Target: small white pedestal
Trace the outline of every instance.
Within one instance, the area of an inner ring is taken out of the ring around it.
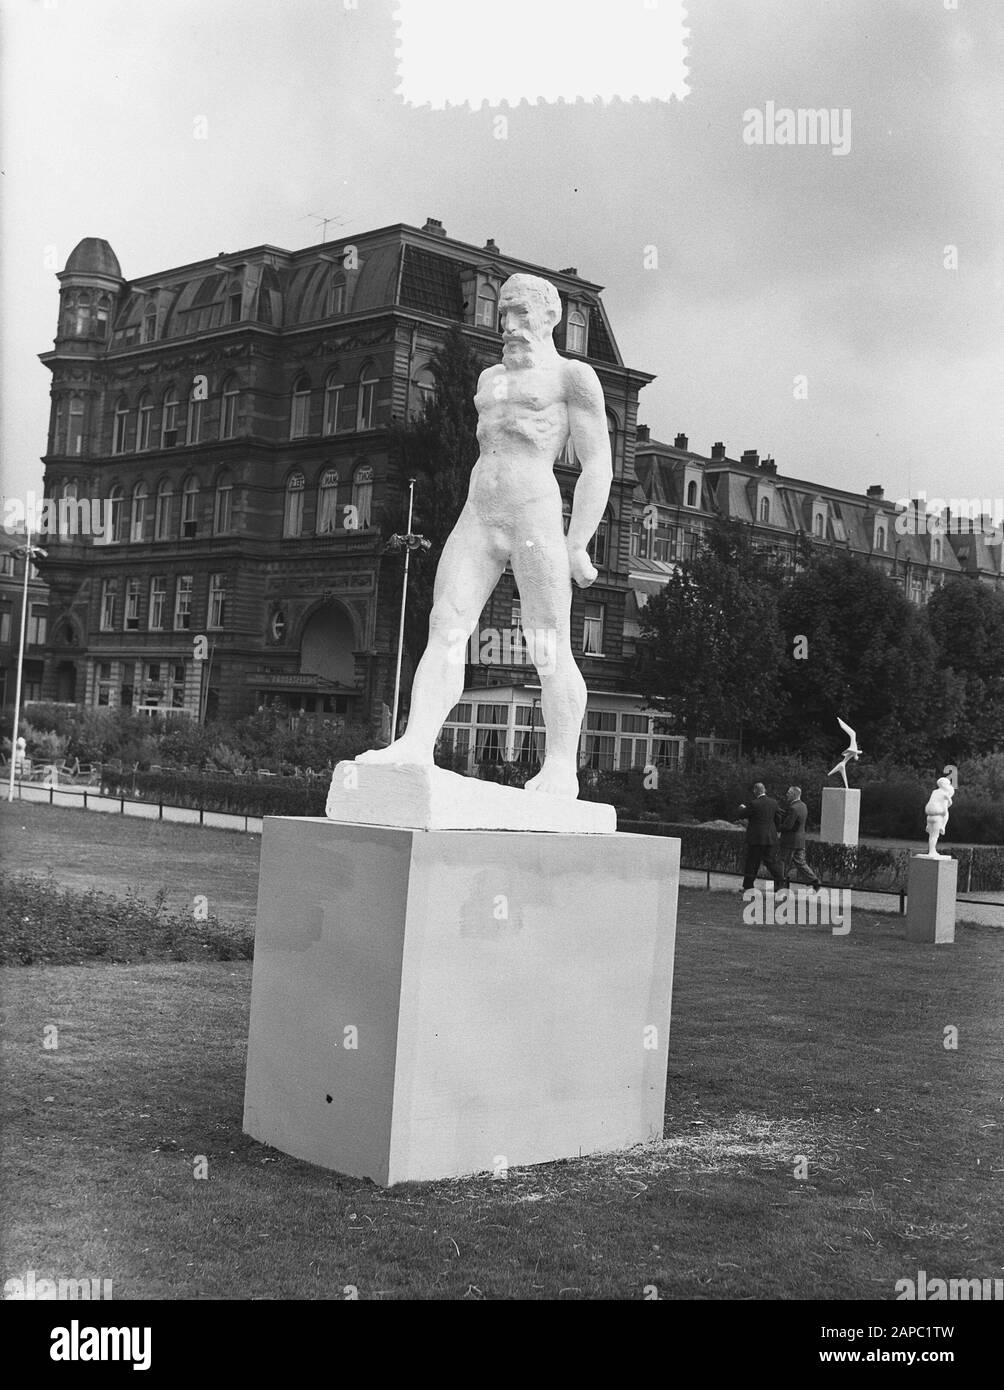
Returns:
[[[955,938],[958,861],[954,858],[933,858],[923,855],[916,855],[910,858],[908,873],[906,934],[909,941],[941,944],[954,942]]]
[[[825,787],[822,792],[820,840],[824,842],[857,846],[859,835],[860,803],[861,793],[859,788],[848,789],[844,788]]]
[[[245,1132],[298,1158],[386,1185],[408,1180],[444,1178],[620,1148],[662,1136],[681,842],[657,836],[419,830],[331,822],[325,818],[267,818],[263,826],[244,1118]]]

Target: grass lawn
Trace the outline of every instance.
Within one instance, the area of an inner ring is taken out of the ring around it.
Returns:
[[[7,1182],[3,1276],[111,1278],[116,1298],[338,1298],[352,1285],[363,1299],[641,1299],[652,1284],[662,1299],[894,1298],[899,1277],[1000,1277],[1002,1216],[1001,1078],[1004,1055],[1004,934],[991,928],[960,928],[955,946],[909,945],[901,918],[855,911],[850,935],[834,938],[827,928],[743,925],[740,897],[681,891],[665,1140],[625,1152],[460,1180],[383,1189],[310,1167],[244,1138],[241,1123],[251,967],[244,962],[19,968],[2,972],[6,1008],[2,1160]],[[117,843],[166,845],[156,831],[201,851],[200,873],[236,888],[237,859],[252,887],[256,840],[116,820]],[[104,817],[42,809],[45,817],[100,823]],[[44,1049],[45,1025],[58,1027],[58,1049]],[[949,1025],[958,1029],[957,1051],[942,1045]],[[208,1177],[193,1177],[200,1154],[208,1161]],[[133,883],[129,858],[116,881]],[[807,1178],[794,1176],[800,1155],[807,1161]]]

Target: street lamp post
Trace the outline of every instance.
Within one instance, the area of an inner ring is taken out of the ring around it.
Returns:
[[[22,683],[28,601],[28,584],[31,565],[36,555],[46,557],[47,550],[31,545],[31,527],[29,523],[26,534],[26,544],[13,550],[13,554],[17,556],[23,555],[25,562],[19,649],[17,669],[15,703],[12,738],[8,800],[13,801]]]
[[[387,549],[393,551],[404,548],[405,556],[403,576],[401,610],[400,616],[391,731],[391,743],[396,737],[400,698],[400,685],[410,557],[412,551],[419,549],[427,550],[431,549],[431,542],[424,537],[412,533],[413,506],[415,478],[409,478],[409,496],[407,534],[392,534],[387,543]]]

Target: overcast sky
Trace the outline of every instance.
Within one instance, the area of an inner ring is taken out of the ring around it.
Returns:
[[[683,430],[701,453],[719,438],[735,456],[747,447],[774,454],[781,472],[857,490],[882,482],[887,495],[1004,497],[1004,2],[990,0],[848,0],[689,0],[690,93],[681,101],[517,105],[512,108],[412,109],[399,97],[393,0],[208,0],[2,0],[3,491],[40,488],[50,377],[35,355],[52,347],[58,303],[54,270],[85,235],[108,239],[129,278],[265,242],[296,249],[322,240],[312,214],[334,218],[328,238],[437,216],[450,235],[555,268],[571,265],[605,287],[604,303],[626,364],[658,376],[641,394],[640,419],[664,440]],[[746,144],[745,111],[775,108],[850,110],[850,147]],[[469,0],[470,23],[453,37],[453,62],[477,72],[476,11],[484,11],[518,74],[521,50],[534,36],[513,26],[508,6]],[[508,114],[508,139],[494,138],[498,110]],[[945,246],[957,246],[958,269],[945,269]],[[197,118],[205,116],[208,139],[195,139]],[[645,268],[646,248],[656,248],[658,268]]]

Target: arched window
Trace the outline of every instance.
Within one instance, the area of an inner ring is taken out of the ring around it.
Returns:
[[[156,303],[151,299],[144,312],[142,322],[141,341],[145,343],[153,342],[157,339],[158,315]]]
[[[331,372],[326,379],[324,391],[324,407],[323,432],[327,435],[337,433],[340,425],[341,407],[341,401],[343,386],[335,372]]]
[[[152,397],[148,391],[144,391],[139,398],[136,447],[138,451],[145,451],[151,447],[152,425],[154,409]]]
[[[815,512],[813,519],[813,533],[818,538],[823,538],[824,534],[824,526],[825,524],[823,512]]]
[[[91,294],[85,290],[68,296],[67,332],[74,336],[85,336],[89,333],[91,321]]]
[[[178,408],[179,402],[177,392],[171,387],[164,397],[162,416],[162,448],[168,448],[175,447],[178,441]]]
[[[318,491],[317,516],[316,530],[318,534],[328,534],[337,530],[337,498],[339,479],[337,469],[327,467],[322,474]]]
[[[594,565],[598,568],[606,567],[607,558],[609,527],[608,517],[604,515],[600,522],[596,532],[587,547],[587,552]]]
[[[361,373],[358,386],[356,430],[366,430],[373,427],[373,421],[377,380],[372,364],[367,364]]]
[[[109,490],[106,508],[105,534],[108,542],[115,543],[121,542],[123,538],[124,516],[124,496],[122,486],[116,483]]]
[[[339,271],[332,274],[328,287],[327,303],[326,310],[327,316],[342,315],[345,311],[345,299],[346,291],[344,275]]]
[[[65,398],[60,398],[54,402],[52,416],[52,431],[50,447],[53,454],[63,454],[66,450],[67,402]]]
[[[697,483],[694,479],[687,483],[686,492],[686,505],[690,507],[697,507],[698,503],[698,492]]]
[[[85,402],[83,396],[70,396],[67,433],[66,453],[72,455],[81,455],[83,446],[85,414]]]
[[[225,439],[235,438],[237,427],[237,411],[240,392],[240,388],[237,378],[230,376],[224,384],[222,393],[221,408],[220,439]]]
[[[95,307],[94,328],[93,336],[100,338],[105,338],[107,334],[111,302],[108,293],[98,294]]]
[[[566,351],[584,355],[586,346],[586,320],[584,314],[579,309],[572,309],[568,314],[566,337]]]
[[[310,382],[306,376],[301,376],[293,386],[290,426],[290,439],[307,436],[309,429],[310,391]]]
[[[356,525],[361,529],[371,526],[373,479],[373,468],[368,465],[363,465],[356,468],[353,480],[353,491],[352,504],[355,509]]]
[[[290,476],[286,484],[283,526],[283,537],[298,537],[302,534],[304,489],[305,485],[304,475],[299,471]]]
[[[181,538],[194,538],[197,534],[198,520],[199,485],[197,477],[190,475],[184,484],[182,498],[181,527]]]
[[[886,548],[886,527],[881,523],[876,526],[875,533],[875,548],[884,551]]]
[[[770,519],[770,499],[767,497],[763,497],[760,502],[759,517],[761,523],[769,523]]]
[[[424,415],[435,401],[436,397],[436,382],[434,374],[429,367],[425,366],[419,369],[414,375],[415,394],[413,401],[413,414],[419,416]]]
[[[476,313],[476,324],[481,327],[498,331],[498,304],[496,291],[490,283],[483,282],[478,286]]]
[[[146,482],[140,481],[134,487],[132,497],[132,512],[130,532],[130,541],[135,542],[143,542],[147,514],[148,490]]]
[[[216,485],[214,513],[214,533],[223,534],[229,532],[232,527],[232,500],[233,488],[232,477],[228,471],[219,475]]]
[[[942,560],[942,543],[940,537],[934,537],[932,543],[932,557],[935,563],[940,563]]]
[[[126,449],[129,409],[128,403],[124,398],[120,398],[115,408],[112,443],[112,454],[122,454]]]
[[[196,387],[194,382],[189,391],[188,396],[188,407],[186,441],[188,445],[196,444],[201,440],[203,409],[204,401],[202,396],[196,396],[194,392]]]
[[[170,539],[171,533],[173,490],[171,482],[165,478],[159,485],[156,498],[154,540],[161,541]]]

